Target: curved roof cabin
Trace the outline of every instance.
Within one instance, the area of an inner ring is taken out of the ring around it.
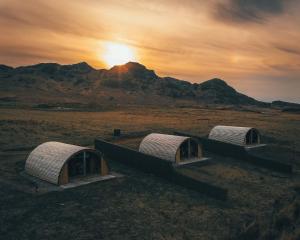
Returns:
[[[244,127],[228,126],[224,126],[218,125],[220,126],[216,126],[211,130],[208,138],[211,139],[232,144],[244,146],[260,144],[260,134],[258,130],[254,128],[250,127]]]
[[[198,141],[194,139],[189,137],[171,135],[163,134],[153,133],[148,135],[144,138],[140,144],[139,149],[140,152],[160,158],[169,161],[176,163],[187,161],[191,161],[200,160],[202,157],[202,148]]]
[[[99,152],[90,148],[67,144],[59,142],[46,142],[35,148],[29,155],[25,164],[25,169],[26,173],[33,176],[53,184],[60,185],[66,184],[74,178],[79,177],[84,177],[90,175],[101,175],[103,176],[108,174],[108,168],[106,162],[102,158]]]

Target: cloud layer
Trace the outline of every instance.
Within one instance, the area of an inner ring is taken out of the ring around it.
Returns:
[[[266,21],[270,17],[283,14],[285,7],[285,3],[288,1],[278,0],[230,0],[228,1],[218,2],[216,5],[215,17],[220,20],[223,21],[237,23],[262,23]]]
[[[300,2],[295,0],[189,0],[184,2],[177,0],[155,0],[151,1],[141,0],[104,0],[100,1],[94,0],[54,0],[50,1],[36,0],[1,0],[0,5],[0,63],[14,66],[47,62],[73,63],[82,61],[86,61],[98,68],[102,68],[106,66],[101,58],[104,42],[113,41],[127,44],[136,50],[140,62],[147,66],[156,70],[160,75],[169,75],[194,82],[199,82],[215,77],[223,78],[239,90],[260,99],[272,99],[281,98],[300,102],[299,94],[294,89],[300,89],[300,67],[298,63],[300,59],[300,17],[298,13],[300,9]],[[267,87],[273,90],[263,92]]]

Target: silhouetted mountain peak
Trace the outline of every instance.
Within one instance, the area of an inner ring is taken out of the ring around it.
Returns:
[[[209,80],[208,80],[202,83],[203,84],[214,86],[228,86],[228,84],[223,80],[218,78],[214,78]]]
[[[62,69],[64,70],[68,70],[84,73],[91,72],[89,71],[95,70],[95,69],[85,62],[81,62],[79,63],[68,65],[62,65]]]
[[[35,72],[37,72],[47,74],[51,74],[59,69],[60,65],[56,63],[41,63],[37,64],[28,66],[22,66],[15,68],[15,69],[17,73],[26,74],[32,74]]]
[[[143,65],[137,62],[128,62],[125,64],[117,65],[113,66],[110,70],[114,71],[119,70],[123,71],[136,70],[146,69],[147,68]]]
[[[93,68],[85,62],[80,62],[80,63],[68,65],[61,65],[57,63],[40,63],[35,65],[18,67],[16,70],[21,73],[29,73],[38,72],[46,74],[52,74],[66,72],[82,73],[87,73],[95,69]]]
[[[213,78],[213,79],[206,81],[202,83],[201,84],[201,89],[204,90],[209,90],[209,89],[213,90],[217,90],[217,91],[221,90],[225,91],[236,92],[235,89],[228,85],[224,80],[217,78]]]
[[[14,69],[15,68],[6,65],[0,64],[0,71],[4,72],[9,71]]]
[[[129,62],[123,65],[117,65],[108,70],[109,73],[115,75],[120,75],[129,76],[134,78],[145,79],[151,79],[158,78],[158,77],[153,70],[150,70],[148,69],[143,65],[139,63],[135,62]]]
[[[82,69],[87,70],[96,70],[87,63],[85,62],[81,62],[76,64],[71,65],[71,66]]]

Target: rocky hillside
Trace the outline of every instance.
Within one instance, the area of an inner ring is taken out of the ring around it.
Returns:
[[[224,81],[220,79],[212,79],[202,83],[192,83],[169,77],[158,77],[155,72],[138,63],[132,62],[119,66],[115,66],[108,70],[104,69],[98,70],[93,68],[83,61],[82,63],[70,65],[60,65],[56,63],[45,63],[29,66],[13,68],[5,65],[0,65],[0,91],[2,96],[2,100],[16,99],[20,100],[28,98],[33,99],[34,94],[36,97],[36,101],[48,102],[43,97],[48,99],[53,98],[58,102],[64,98],[76,100],[83,98],[88,99],[101,99],[101,96],[114,101],[126,101],[126,95],[130,95],[129,99],[136,103],[144,103],[153,99],[159,99],[158,102],[162,99],[171,99],[189,101],[199,104],[247,105],[265,106],[269,106],[269,104],[261,102],[238,92]]]

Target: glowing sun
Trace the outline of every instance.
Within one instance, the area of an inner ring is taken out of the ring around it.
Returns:
[[[111,42],[107,42],[104,47],[104,51],[102,57],[102,58],[109,67],[116,65],[124,64],[130,61],[137,61],[136,55],[134,50],[128,46],[123,44],[115,43]]]

